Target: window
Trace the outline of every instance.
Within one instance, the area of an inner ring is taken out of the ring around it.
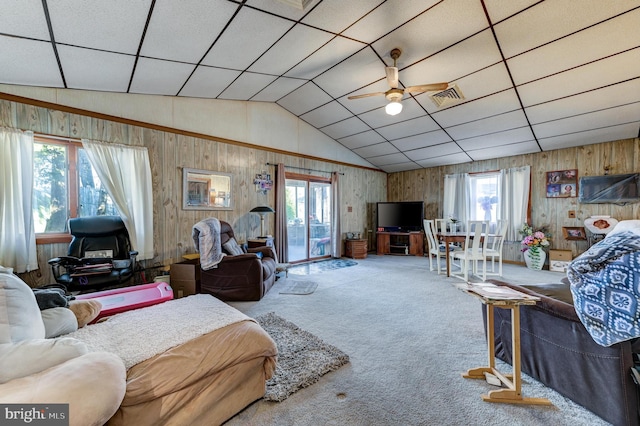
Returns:
[[[469,220],[478,220],[494,222],[500,219],[500,200],[499,196],[500,180],[500,172],[490,172],[492,173],[472,174],[469,175],[469,189],[470,193],[469,202]]]
[[[36,136],[34,146],[34,177],[33,214],[38,243],[62,242],[69,241],[68,228],[68,218],[102,215],[119,215],[111,199],[103,187],[91,165],[81,143],[76,141],[51,139]]]

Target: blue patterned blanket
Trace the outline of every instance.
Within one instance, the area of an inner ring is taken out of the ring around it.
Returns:
[[[600,241],[570,263],[567,273],[571,286],[575,309],[581,321],[596,343],[605,346],[632,339],[640,336],[640,236],[632,232],[622,232]]]

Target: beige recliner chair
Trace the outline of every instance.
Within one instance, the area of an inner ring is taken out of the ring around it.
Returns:
[[[44,323],[33,290],[8,268],[0,267],[0,404],[47,404],[60,403],[69,404],[69,424],[81,426],[92,425],[104,425],[117,410],[124,396],[126,385],[126,373],[124,363],[116,355],[104,352],[89,353],[87,346],[78,340],[70,338],[46,339]]]

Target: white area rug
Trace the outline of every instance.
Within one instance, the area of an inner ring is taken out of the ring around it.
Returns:
[[[305,295],[312,294],[316,289],[318,285],[316,282],[310,281],[298,281],[288,280],[283,282],[279,292],[281,294],[292,294]]]

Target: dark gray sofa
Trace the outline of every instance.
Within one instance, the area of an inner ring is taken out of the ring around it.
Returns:
[[[614,425],[639,425],[638,410],[638,388],[634,382],[631,371],[634,361],[634,352],[640,352],[640,340],[622,342],[608,347],[601,346],[593,340],[579,319],[574,309],[568,283],[531,286],[518,286],[495,280],[489,280],[495,284],[508,286],[520,291],[538,296],[542,300],[533,306],[521,306],[521,343],[522,371]],[[511,364],[512,346],[510,310],[494,308],[495,327],[496,357]],[[486,309],[482,304],[482,310],[486,328]]]

